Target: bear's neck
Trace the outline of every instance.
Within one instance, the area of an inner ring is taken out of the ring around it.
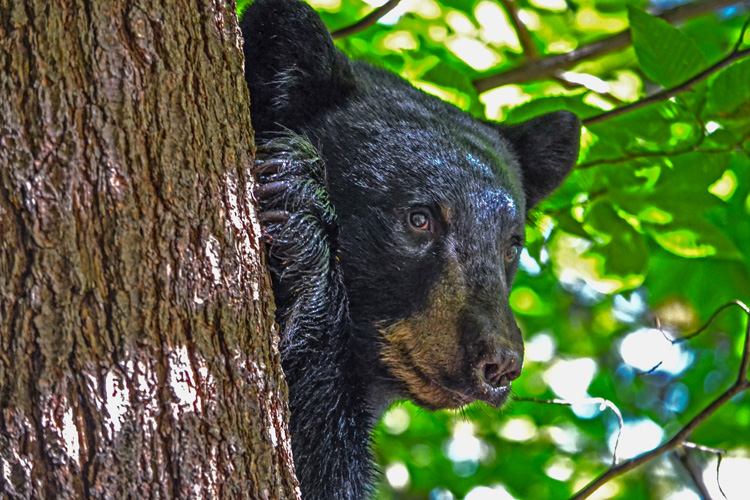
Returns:
[[[365,498],[372,480],[372,460],[369,448],[370,433],[379,416],[370,410],[368,403],[369,388],[350,343],[351,336],[332,334],[322,341],[291,349],[285,353],[283,364],[289,386],[291,415],[290,428],[296,473],[305,500],[357,500]]]

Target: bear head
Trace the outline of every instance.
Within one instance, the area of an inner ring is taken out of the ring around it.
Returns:
[[[342,267],[352,331],[352,361],[347,366],[366,382],[370,404],[379,410],[396,398],[407,398],[428,409],[457,407],[478,399],[498,406],[509,396],[510,382],[520,374],[523,361],[523,341],[509,304],[510,288],[518,268],[528,210],[557,187],[576,163],[581,124],[573,114],[562,111],[546,114],[520,124],[502,125],[481,120],[417,89],[396,75],[365,63],[352,61],[334,47],[323,24],[311,9],[301,9],[291,0],[256,2],[258,13],[243,16],[243,22],[253,22],[253,36],[245,40],[246,74],[251,94],[253,123],[260,140],[288,131],[308,137],[325,163],[328,193],[337,217],[338,233],[331,250]]]

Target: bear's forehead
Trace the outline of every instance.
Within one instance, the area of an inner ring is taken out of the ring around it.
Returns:
[[[514,232],[523,225],[524,212],[514,197],[504,187],[488,186],[475,186],[474,189],[443,201],[440,205],[443,216],[450,228],[450,232],[456,236],[463,245],[475,246],[481,240],[495,241],[502,235],[506,235]]]
[[[451,157],[435,160],[432,177],[425,181],[434,183],[434,187],[431,191],[432,196],[440,202],[451,206],[456,216],[462,215],[480,223],[495,222],[507,223],[524,216],[525,206],[520,181],[508,165],[490,161],[483,161],[473,154],[459,151]]]
[[[468,198],[473,209],[472,212],[475,218],[481,222],[489,222],[495,219],[499,214],[508,219],[516,219],[518,212],[515,200],[503,188],[488,188],[469,193]]]
[[[520,181],[516,161],[499,133],[489,136],[482,123],[477,123],[472,127],[447,127],[443,124],[434,125],[418,123],[401,123],[388,130],[375,145],[383,156],[391,157],[393,166],[405,170],[415,177],[423,177],[436,176],[457,181],[484,184],[501,184],[512,190]]]

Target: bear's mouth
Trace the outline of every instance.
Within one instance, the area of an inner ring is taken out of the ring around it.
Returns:
[[[447,381],[443,382],[439,381],[425,373],[415,365],[409,364],[407,370],[403,370],[398,378],[401,383],[406,386],[408,397],[418,405],[430,410],[453,408],[458,408],[476,401],[480,401],[498,408],[504,404],[511,392],[510,384],[495,388],[481,383],[477,380],[472,380],[469,387],[462,387]]]

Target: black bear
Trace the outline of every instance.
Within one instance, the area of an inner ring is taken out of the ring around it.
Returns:
[[[282,336],[282,361],[290,389],[290,430],[296,470],[304,500],[357,500],[365,497],[373,478],[368,436],[380,415],[395,399],[408,399],[427,409],[454,408],[479,400],[498,407],[509,396],[511,381],[520,375],[523,357],[522,339],[507,300],[524,240],[524,223],[528,210],[560,184],[577,160],[581,124],[573,114],[558,111],[511,127],[480,121],[379,68],[350,60],[334,46],[317,13],[299,0],[256,0],[243,14],[241,23],[253,123],[260,146],[256,173],[260,182],[257,192]]]

